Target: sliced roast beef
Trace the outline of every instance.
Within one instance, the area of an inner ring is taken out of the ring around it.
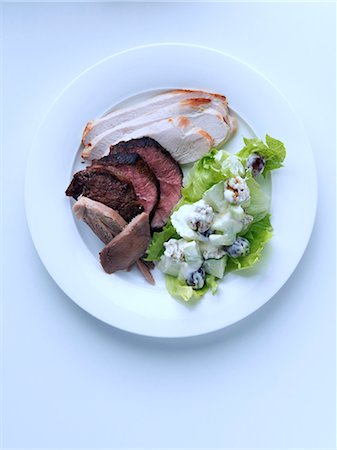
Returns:
[[[158,203],[159,199],[159,182],[150,168],[140,155],[136,153],[117,152],[96,160],[94,160],[91,167],[103,166],[110,170],[115,175],[119,178],[121,177],[130,181],[134,188],[136,194],[146,213],[147,213],[152,217],[154,210]]]
[[[110,274],[119,270],[123,270],[127,269],[140,258],[144,255],[151,239],[149,217],[145,212],[143,212],[132,220],[117,236],[108,243],[100,253],[100,259],[103,269]]]
[[[118,211],[121,216],[128,222],[134,217],[143,211],[143,207],[136,194],[132,184],[127,179],[117,175],[111,171],[109,167],[101,166],[93,166],[79,172],[75,173],[71,182],[66,191],[66,195],[71,196],[77,200],[80,195],[90,198]]]
[[[78,219],[84,221],[104,244],[108,244],[112,239],[120,233],[127,224],[127,222],[120,216],[118,212],[110,208],[103,204],[82,196],[73,206],[73,211]],[[155,281],[150,271],[151,267],[145,262],[139,259],[136,263],[138,268],[145,278],[150,284],[154,285]]]
[[[151,227],[155,229],[163,227],[166,223],[172,209],[181,197],[181,193],[182,179],[183,175],[179,165],[170,154],[157,142],[151,138],[147,137],[135,139],[126,142],[122,141],[115,145],[110,147],[110,155],[118,154],[122,152],[127,153],[136,153],[142,157],[146,162],[158,180],[160,188],[160,198],[154,215],[151,222]]]

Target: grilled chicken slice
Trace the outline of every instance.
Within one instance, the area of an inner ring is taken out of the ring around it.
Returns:
[[[149,217],[145,212],[143,212],[126,225],[120,233],[106,245],[100,253],[100,259],[103,269],[110,274],[119,270],[123,270],[127,269],[139,259],[143,256],[147,248],[151,238],[150,230]]]
[[[177,116],[155,122],[150,126],[142,128],[128,135],[125,139],[128,140],[139,138],[143,136],[148,136],[155,140],[170,153],[175,160],[181,164],[192,162],[198,159],[212,148],[213,144],[213,139],[204,129],[194,126],[192,122],[187,118],[183,116]]]
[[[235,120],[229,113],[226,97],[201,91],[176,90],[161,94],[126,108],[122,108],[113,112],[102,118],[87,124],[83,134],[82,140],[84,147],[82,154],[83,159],[93,159],[108,154],[109,146],[117,143],[121,140],[126,140],[147,136],[151,137],[163,145],[162,142],[170,142],[170,128],[163,127],[164,121],[170,119],[179,126],[179,116],[184,117],[203,132],[207,134],[212,142],[211,146],[216,146],[230,138],[235,130]],[[189,148],[191,144],[191,137],[181,133],[180,138],[181,142],[179,146],[184,152],[185,146]],[[199,158],[200,154],[193,155],[189,152],[188,160],[182,157],[180,150],[177,161],[192,162]],[[163,146],[174,156],[174,148]],[[204,154],[211,147],[203,146]]]
[[[126,123],[126,124],[115,128],[109,129],[95,137],[82,152],[82,157],[88,157],[91,159],[108,154],[109,146],[117,143],[122,140],[126,141],[130,139],[129,136],[137,136],[139,139],[145,135],[156,139],[155,137],[157,128],[161,126],[159,123],[171,119],[180,127],[184,128],[188,124],[199,128],[208,134],[212,141],[212,146],[217,146],[223,142],[230,134],[230,127],[225,121],[222,114],[217,109],[212,106],[204,107],[204,103],[200,108],[190,107],[182,107],[177,104],[149,116],[146,115]],[[173,155],[174,150],[173,146],[166,149]],[[205,100],[209,103],[210,99],[193,99],[196,100]],[[164,135],[161,140],[166,140]],[[188,146],[188,141],[184,143]],[[166,131],[160,131],[162,134]]]
[[[82,196],[73,206],[73,211],[77,218],[77,219],[82,220],[88,225],[100,240],[106,245],[121,232],[127,223],[117,212],[101,203]],[[138,268],[148,282],[154,286],[155,282],[150,270],[146,263],[140,259],[135,262]]]
[[[168,104],[168,105],[159,109],[155,109],[149,108],[148,112],[146,112],[132,119],[124,121],[118,125],[113,125],[116,120],[107,121],[102,124],[99,121],[99,126],[94,127],[82,141],[84,148],[82,156],[89,155],[91,160],[93,157],[92,153],[95,153],[95,148],[102,140],[107,141],[118,142],[127,133],[134,132],[137,128],[146,126],[163,119],[177,115],[185,115],[202,112],[206,109],[210,107],[211,99],[205,98],[193,98]],[[219,114],[226,114],[222,108],[222,106],[219,101]]]
[[[173,90],[156,95],[150,98],[127,107],[120,108],[100,118],[94,120],[87,123],[82,136],[82,143],[85,146],[97,135],[107,130],[134,119],[136,119],[146,114],[157,113],[164,108],[173,105],[174,103],[188,101],[195,98],[205,98],[222,105],[228,115],[228,105],[226,97],[221,95],[198,90],[185,90],[179,89],[177,90]]]
[[[140,138],[146,136],[150,137],[155,140],[169,152],[178,163],[187,163],[199,158],[204,154],[208,152],[213,145],[213,138],[203,129],[193,126],[190,120],[183,116],[178,117],[161,120],[143,128],[139,128],[131,133],[124,135],[123,140],[127,141]],[[104,144],[101,141],[100,148],[101,152],[106,153],[106,146],[109,141],[112,145],[116,144],[108,139]]]

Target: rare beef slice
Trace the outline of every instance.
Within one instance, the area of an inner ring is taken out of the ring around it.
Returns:
[[[128,222],[143,211],[143,207],[139,200],[131,183],[126,178],[118,177],[110,171],[108,167],[102,166],[94,166],[78,172],[73,177],[73,179],[66,191],[66,195],[71,196],[76,200],[82,195],[91,199],[99,202],[115,210]]]
[[[160,195],[156,210],[151,221],[151,227],[155,229],[160,229],[165,225],[173,207],[177,204],[181,196],[181,191],[183,174],[179,165],[170,154],[155,140],[147,137],[137,139],[133,139],[129,141],[123,141],[110,147],[110,155],[119,154],[122,152],[127,153],[136,153],[142,157],[154,174],[159,183],[160,191]]]

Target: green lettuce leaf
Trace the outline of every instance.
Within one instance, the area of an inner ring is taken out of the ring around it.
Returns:
[[[244,235],[245,238],[249,240],[250,244],[250,253],[245,256],[237,258],[228,257],[226,269],[226,272],[247,268],[252,266],[260,259],[263,249],[268,241],[271,239],[273,230],[270,221],[270,214],[267,214],[262,220],[252,223]]]
[[[268,213],[270,209],[270,197],[262,190],[261,186],[253,177],[250,171],[247,172],[246,180],[250,193],[250,203],[248,207],[245,207],[245,212],[253,217],[255,222],[259,221],[265,217]]]
[[[162,230],[154,233],[146,253],[147,255],[143,260],[150,261],[154,261],[159,260],[161,256],[164,252],[164,248],[163,244],[170,239],[179,239],[181,238],[175,229],[171,222],[171,219],[169,218],[167,223]],[[190,203],[182,197],[172,211],[171,214],[185,204]]]
[[[147,261],[155,261],[159,259],[165,251],[163,243],[172,238],[176,239],[180,239],[180,237],[173,226],[169,218],[169,220],[161,232],[154,232],[152,239],[149,246],[147,250],[147,255],[144,259]]]
[[[251,153],[258,153],[265,158],[266,162],[265,167],[263,173],[264,177],[270,171],[282,167],[286,155],[286,151],[283,143],[280,141],[273,138],[266,134],[266,144],[262,141],[256,138],[248,139],[249,138],[244,138],[245,147],[240,151],[236,155],[241,158],[244,166],[248,157]]]
[[[190,172],[182,191],[183,198],[192,203],[201,199],[205,191],[218,182],[223,180],[223,176],[221,172],[221,161],[215,159],[218,149],[213,149],[205,155],[198,161],[194,165]]]
[[[200,298],[208,291],[210,290],[214,296],[216,292],[219,280],[213,276],[207,274],[203,288],[196,290],[189,286],[183,281],[178,280],[178,278],[168,275],[165,276],[166,280],[166,287],[168,291],[174,298],[181,299],[187,302],[198,300]]]

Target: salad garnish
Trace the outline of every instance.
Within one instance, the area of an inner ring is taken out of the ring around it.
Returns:
[[[184,182],[181,199],[172,212],[166,225],[162,231],[154,233],[147,251],[146,261],[155,261],[158,268],[166,275],[166,286],[171,296],[187,301],[195,300],[201,297],[209,290],[215,295],[218,284],[227,272],[248,268],[252,266],[260,259],[263,249],[272,236],[272,227],[270,219],[270,197],[263,189],[261,180],[272,171],[281,167],[286,155],[286,151],[283,143],[267,135],[264,142],[256,138],[250,139],[244,138],[244,147],[234,155],[224,150],[213,149],[196,162]]]

